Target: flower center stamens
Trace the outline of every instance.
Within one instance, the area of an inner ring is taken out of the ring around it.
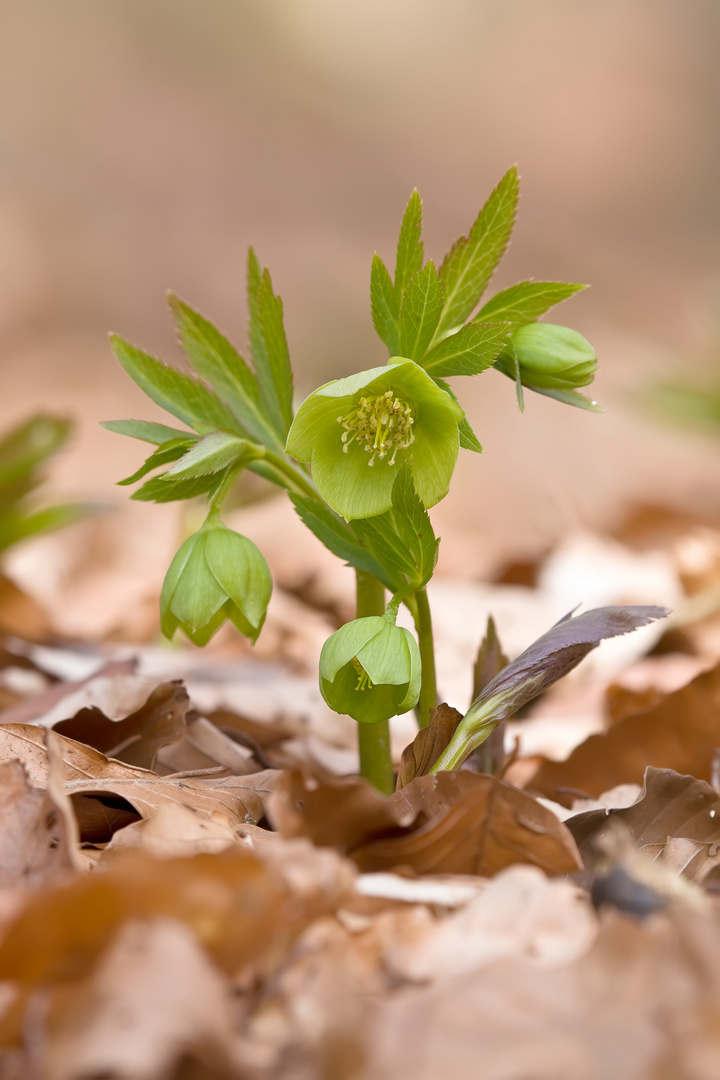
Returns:
[[[372,683],[368,674],[362,666],[357,657],[354,657],[351,662],[358,674],[358,681],[355,690],[359,690],[372,689]]]
[[[398,451],[407,449],[415,441],[412,429],[414,422],[412,408],[403,400],[395,396],[391,389],[382,394],[360,398],[358,405],[346,415],[336,418],[344,429],[342,436],[343,452],[347,453],[350,444],[355,441],[371,455],[367,465],[373,466],[376,456],[382,460],[392,451],[388,464],[394,465]]]

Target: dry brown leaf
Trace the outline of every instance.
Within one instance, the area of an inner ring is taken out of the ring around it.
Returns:
[[[637,850],[657,861],[659,867],[698,882],[720,865],[720,795],[708,784],[691,776],[650,767],[646,770],[642,792],[634,804],[626,808],[588,811],[567,819],[566,824],[577,841],[586,869],[592,869],[601,850],[603,836],[619,822],[627,829]]]
[[[116,858],[131,849],[143,851],[156,858],[171,858],[184,857],[205,852],[212,853],[220,852],[241,842],[232,827],[229,818],[216,812],[211,815],[193,810],[189,807],[178,803],[167,803],[160,806],[153,816],[131,824],[115,832],[99,859],[104,863]]]
[[[186,725],[185,717],[189,706],[188,694],[180,680],[160,684],[154,689],[140,709],[121,720],[111,720],[97,707],[83,708],[73,717],[54,724],[54,730],[66,737],[97,749],[107,756],[146,769],[153,769],[160,748],[183,737]]]
[[[138,819],[150,816],[163,804],[179,803],[207,813],[220,812],[238,824],[260,821],[264,814],[264,800],[273,788],[281,774],[272,769],[242,777],[203,778],[179,776],[158,776],[152,772],[111,760],[98,751],[55,733],[59,751],[65,764],[66,791],[72,798],[84,842],[105,842],[117,829]],[[27,725],[0,725],[0,760],[19,758],[23,763],[34,786],[44,788],[47,782],[48,762],[43,729]]]
[[[404,749],[397,777],[397,790],[401,789],[417,776],[425,776],[431,767],[449,743],[458,725],[462,719],[462,714],[447,704],[443,703],[430,711],[430,718],[427,726],[419,730],[412,743]]]
[[[400,835],[380,836],[348,852],[362,871],[376,871],[404,865],[419,873],[466,873],[490,876],[515,863],[535,864],[550,875],[572,872],[581,865],[576,846],[564,824],[551,812],[526,793],[494,777],[461,771],[417,778],[388,800],[415,812],[415,825]]]
[[[227,766],[236,776],[260,771],[263,765],[259,763],[252,751],[234,741],[231,737],[204,717],[197,717],[189,721],[183,738],[171,745],[163,747],[158,758],[161,765],[173,772],[187,770],[200,769],[218,765]]]
[[[29,785],[23,765],[17,759],[0,764],[0,819],[2,823],[0,830],[0,887],[23,885],[33,886],[53,881],[71,871],[73,867],[69,841],[63,819],[50,795]]]
[[[38,1056],[27,1064],[46,1080],[75,1080],[79,1077],[111,1076],[117,1080],[152,1080],[173,1074],[181,1059],[190,1059],[204,1076],[216,1076],[225,1070],[229,1078],[235,1018],[228,980],[211,962],[189,926],[172,918],[157,918],[150,922],[127,922],[119,931],[94,973],[59,1000],[48,1019],[46,1037],[41,1041]]]
[[[669,769],[710,781],[713,756],[720,743],[720,729],[717,718],[720,712],[720,664],[691,681],[687,686],[669,695],[646,712],[626,718],[613,726],[606,734],[589,736],[563,763],[544,760],[527,786],[566,805],[571,805],[572,789],[596,797],[604,791],[623,783],[641,783],[646,767],[650,765],[660,769]]]

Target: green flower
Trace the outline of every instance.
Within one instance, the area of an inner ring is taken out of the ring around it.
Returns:
[[[530,389],[565,400],[567,393],[592,383],[597,367],[597,357],[591,345],[582,335],[566,327],[543,323],[532,323],[518,328],[512,336],[511,348],[504,350],[494,365],[513,380],[517,378],[516,360],[519,371],[520,382]]]
[[[259,549],[248,539],[229,529],[216,520],[208,520],[200,530],[185,541],[172,561],[164,581],[160,600],[161,628],[166,637],[171,638],[179,626],[196,645],[205,645],[226,619],[230,619],[240,632],[255,642],[263,625],[272,589],[272,582],[267,565]]]
[[[371,517],[391,509],[391,493],[397,465],[409,462],[417,495],[426,509],[446,496],[459,449],[458,426],[464,415],[459,405],[414,361],[395,357],[385,365],[327,384],[312,393],[299,409],[288,435],[286,452],[298,460],[311,463],[314,482],[325,501],[346,520]]]
[[[365,723],[377,723],[407,711],[415,706],[419,697],[421,680],[421,660],[418,646],[410,631],[396,626],[390,615],[361,618],[344,625],[325,642],[320,657],[320,689],[325,700],[333,710]]]

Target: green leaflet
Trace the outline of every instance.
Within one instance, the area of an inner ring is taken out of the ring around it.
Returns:
[[[254,251],[251,247],[248,253],[247,276],[247,291],[249,311],[248,335],[258,383],[267,412],[283,446],[292,420],[293,378],[283,320],[283,307],[281,299],[274,294],[269,271],[261,268]]]
[[[587,287],[582,284],[577,284],[547,281],[525,281],[503,290],[490,299],[480,310],[475,321],[500,320],[510,323],[515,327],[533,322],[552,307]]]
[[[399,319],[399,355],[420,363],[428,348],[437,328],[443,306],[443,290],[433,262],[429,261],[411,280],[405,289]]]
[[[448,337],[428,353],[423,362],[423,367],[434,377],[448,377],[460,375],[475,375],[490,367],[506,343],[509,327],[507,323],[485,323],[468,323],[456,333]]]
[[[190,499],[213,491],[221,483],[225,473],[217,473],[186,479],[172,479],[165,473],[148,481],[140,488],[131,495],[131,499],[138,501],[150,501],[161,503]]]
[[[129,375],[153,401],[201,434],[219,427],[245,435],[237,420],[216,395],[197,380],[164,364],[128,343],[116,335],[111,335],[110,340],[116,356]]]
[[[461,448],[467,449],[477,453],[483,453],[483,449],[468,420],[466,415],[458,424],[459,434],[459,443]],[[439,377],[433,376],[435,383],[442,389],[456,402],[458,399],[449,384]]]
[[[231,429],[243,435],[248,435],[277,449],[281,446],[280,438],[275,434],[271,421],[263,405],[258,384],[250,368],[234,347],[208,320],[173,294],[169,294],[169,303],[178,328],[183,349],[196,372],[213,386],[222,400],[226,402],[237,420]],[[227,427],[227,424],[216,424],[215,427]]]
[[[169,471],[166,475],[166,479],[189,479],[219,472],[231,465],[237,467],[241,464],[246,464],[264,453],[263,449],[252,443],[226,432],[219,431],[210,433],[193,445]]]
[[[400,469],[394,483],[392,493],[393,509],[376,517],[354,521],[354,528],[369,550],[383,566],[393,581],[393,591],[407,590],[415,591],[427,584],[431,577],[437,560],[437,554],[440,540],[435,537],[429,517],[415,491],[411,469],[406,465]]]
[[[301,520],[330,551],[356,569],[364,570],[374,575],[390,590],[394,592],[394,583],[381,564],[358,542],[354,529],[345,522],[324,504],[304,496],[290,495],[291,500]]]
[[[478,303],[491,277],[507,247],[515,221],[519,186],[517,169],[513,166],[505,175],[488,199],[473,225],[468,236],[457,241],[441,265],[439,273],[445,294],[445,303],[435,340],[440,340],[468,318]]]
[[[159,446],[134,473],[122,480],[118,481],[118,485],[122,486],[131,484],[141,479],[156,468],[178,460],[196,441],[193,436],[179,438],[173,438]]]
[[[388,348],[391,355],[399,355],[399,327],[398,323],[400,306],[389,272],[379,255],[374,254],[371,267],[371,312],[373,324],[377,333]]]
[[[416,188],[411,195],[404,213],[398,240],[397,248],[394,286],[397,306],[400,306],[406,288],[411,280],[423,268],[423,245],[421,237],[422,221],[422,201]]]
[[[195,438],[189,432],[167,426],[162,424],[138,420],[101,421],[100,426],[112,432],[121,434],[154,444],[159,445],[177,437],[186,437]]]

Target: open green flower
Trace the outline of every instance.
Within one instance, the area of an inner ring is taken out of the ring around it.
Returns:
[[[374,368],[327,384],[312,393],[301,406],[290,429],[285,451],[299,461],[310,462],[317,489],[330,506],[346,520],[376,516],[391,508],[395,466],[409,461],[416,492],[426,509],[446,496],[459,449],[458,426],[464,415],[459,405],[414,361],[395,357],[382,367]]]
[[[418,645],[410,632],[395,625],[393,617],[386,615],[361,618],[344,625],[325,642],[320,657],[320,689],[325,700],[335,712],[346,714],[363,723],[377,723],[414,708],[419,696],[421,681],[421,661]]]
[[[260,551],[249,539],[234,532],[215,519],[209,519],[200,530],[188,538],[179,549],[169,568],[163,584],[160,603],[162,632],[171,639],[178,627],[197,645],[205,645],[226,620],[230,619],[240,632],[255,642],[263,625],[272,589],[272,582],[266,562]]]

